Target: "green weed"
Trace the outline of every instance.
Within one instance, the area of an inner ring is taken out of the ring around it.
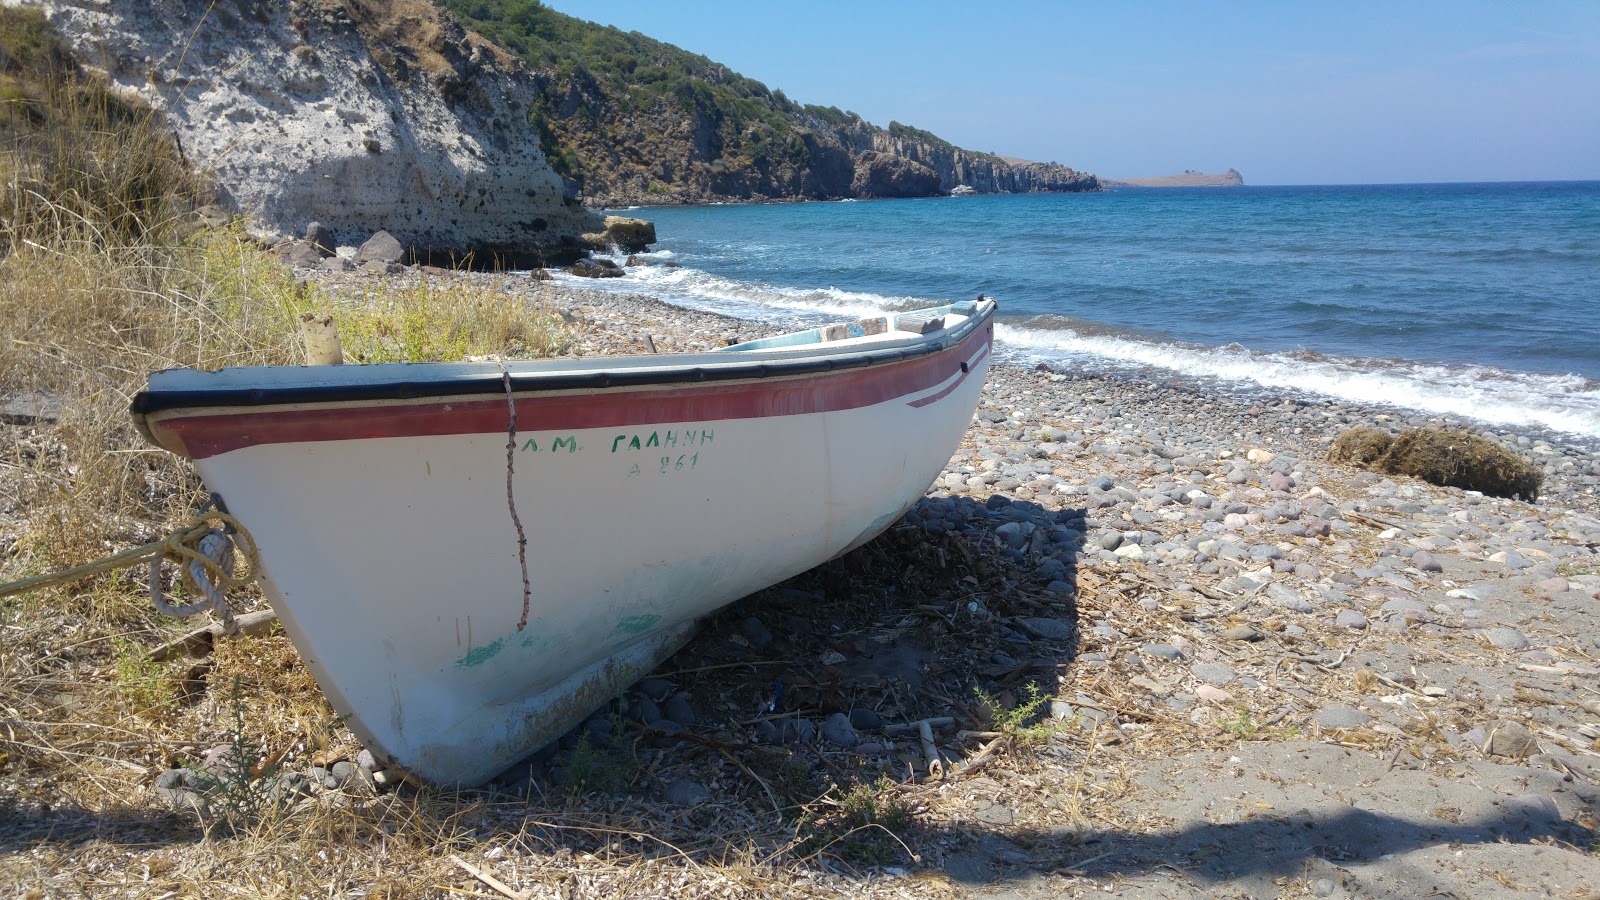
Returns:
[[[990,696],[979,687],[974,686],[974,693],[990,714],[994,729],[1011,738],[1013,742],[1022,745],[1033,745],[1047,742],[1056,729],[1054,724],[1047,716],[1050,697],[1036,685],[1030,683],[1023,688],[1024,698],[1009,710],[997,699]]]
[[[916,823],[915,808],[898,794],[893,782],[882,776],[874,783],[857,785],[845,791],[835,799],[823,798],[819,808],[809,809],[800,816],[795,825],[796,842],[792,850],[802,858],[828,853],[852,862],[868,864],[880,864],[893,861],[903,853],[910,854],[901,836],[908,833]]]
[[[1254,721],[1247,710],[1240,709],[1236,718],[1219,722],[1219,727],[1242,741],[1267,740],[1293,740],[1300,737],[1300,729],[1296,726],[1264,726]]]
[[[119,693],[134,709],[146,712],[172,708],[176,701],[176,690],[164,666],[150,658],[142,647],[119,638],[114,641],[113,679]]]
[[[580,733],[576,744],[563,762],[559,784],[574,795],[593,793],[612,796],[622,793],[637,772],[639,763],[630,743],[618,737],[597,746],[586,729]],[[620,736],[625,723],[613,716],[613,734]]]
[[[211,819],[204,822],[207,829],[227,834],[241,834],[254,830],[284,808],[287,797],[278,784],[279,764],[277,759],[266,755],[265,749],[246,737],[245,704],[240,695],[239,682],[236,678],[230,699],[231,723],[225,738],[225,749],[205,766],[190,766],[192,783],[203,800],[202,816]]]

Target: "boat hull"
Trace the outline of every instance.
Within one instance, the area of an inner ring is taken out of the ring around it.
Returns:
[[[170,409],[147,414],[143,425],[158,442],[194,458],[199,474],[251,531],[260,549],[265,593],[332,704],[373,753],[429,782],[476,785],[566,731],[682,645],[700,618],[731,601],[810,568],[870,539],[900,517],[943,469],[968,424],[986,373],[993,327],[987,316],[976,316],[934,350],[862,366],[843,356],[833,371],[586,389],[511,390],[517,421],[508,482],[508,397],[482,394]],[[511,500],[525,533],[530,596],[524,625],[524,583]]]

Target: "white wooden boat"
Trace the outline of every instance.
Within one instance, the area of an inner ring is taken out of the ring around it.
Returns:
[[[150,440],[189,459],[259,545],[265,594],[331,703],[375,755],[429,782],[479,784],[572,727],[680,647],[701,617],[734,600],[815,566],[872,538],[899,518],[941,472],[970,422],[988,367],[995,303],[981,300],[791,334],[697,354],[516,362],[170,370],[154,374],[132,410]],[[513,504],[526,539],[527,596]],[[515,407],[515,453],[507,450],[510,403]]]

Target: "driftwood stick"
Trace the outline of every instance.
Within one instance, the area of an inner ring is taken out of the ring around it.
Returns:
[[[919,724],[919,734],[922,751],[927,760],[928,773],[930,778],[939,779],[944,777],[944,765],[934,740],[931,725],[928,720],[922,720]]]
[[[889,724],[884,726],[883,731],[887,736],[908,736],[918,734],[923,730],[923,724],[935,729],[953,727],[954,723],[953,717],[935,717],[917,722],[901,724]]]
[[[152,649],[148,655],[152,661],[161,662],[185,655],[194,658],[202,658],[211,654],[216,639],[225,635],[223,623],[213,623]],[[238,631],[232,636],[260,636],[269,632],[273,624],[278,621],[277,613],[271,609],[245,614],[234,619]]]
[[[479,880],[511,900],[527,900],[525,895],[514,890],[490,874],[468,863],[457,855],[451,853],[450,860]]]
[[[1008,739],[1003,736],[992,740],[982,748],[977,754],[966,761],[953,773],[952,777],[964,776],[973,772],[982,767],[992,760],[995,752]]]
[[[1004,732],[986,731],[968,731],[964,730],[957,733],[957,738],[962,741],[975,740],[990,741],[1004,736]]]

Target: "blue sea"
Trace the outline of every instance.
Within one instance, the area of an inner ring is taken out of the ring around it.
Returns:
[[[648,294],[676,304],[791,326],[987,295],[1000,301],[999,360],[1192,384],[1219,391],[1325,398],[1477,419],[1490,428],[1550,431],[1588,445],[1600,439],[1600,182],[1121,189],[1093,194],[998,195],[924,199],[637,209],[626,213],[654,220],[660,241],[650,256],[682,267],[630,267],[627,278],[583,282],[583,286]]]

